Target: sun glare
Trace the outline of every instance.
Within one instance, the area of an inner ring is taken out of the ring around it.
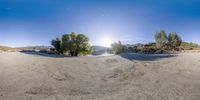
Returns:
[[[103,37],[101,40],[101,42],[102,46],[107,47],[111,47],[112,42],[111,38],[107,37]]]

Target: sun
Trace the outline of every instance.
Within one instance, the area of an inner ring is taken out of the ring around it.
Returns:
[[[111,47],[112,41],[113,40],[109,37],[103,37],[102,36],[101,41],[102,46],[107,47]]]

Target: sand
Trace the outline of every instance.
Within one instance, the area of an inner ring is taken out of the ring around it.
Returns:
[[[112,56],[102,56],[96,57],[92,56],[78,57],[64,57],[21,53],[17,52],[8,53],[4,52],[0,54],[0,100],[200,100],[200,54],[196,53],[185,53],[173,55],[153,55],[131,54],[123,54],[119,56],[114,55]]]

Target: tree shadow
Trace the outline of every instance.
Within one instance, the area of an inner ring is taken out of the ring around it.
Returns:
[[[42,53],[34,51],[20,51],[21,53],[30,55],[39,56],[47,57],[58,58],[64,58],[64,56],[58,54],[54,54]]]
[[[166,58],[176,57],[178,55],[174,54],[143,54],[129,53],[123,53],[125,54],[120,54],[120,56],[127,59],[133,61],[131,60],[145,61],[155,61]]]

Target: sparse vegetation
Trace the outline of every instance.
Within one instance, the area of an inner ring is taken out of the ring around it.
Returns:
[[[173,32],[169,33],[168,37],[166,33],[164,30],[160,30],[162,31],[156,33],[155,36],[155,38],[157,49],[164,50],[171,50],[175,51],[173,50],[178,50],[181,44],[182,40],[180,36],[175,32]]]
[[[51,44],[53,45],[55,49],[59,54],[63,54],[72,56],[85,55],[91,53],[91,49],[89,43],[89,38],[87,37],[83,34],[77,34],[74,32],[70,33],[72,34],[64,34],[62,37],[62,39],[57,38],[54,40],[52,40]]]
[[[153,53],[168,53],[179,52],[183,50],[200,50],[200,46],[198,44],[190,42],[183,42],[181,38],[176,32],[172,32],[168,34],[163,30],[160,30],[162,31],[156,33],[155,36],[155,42],[153,42],[146,44],[138,44],[132,45],[130,44],[126,45],[121,43],[123,42],[119,41],[112,44],[111,43],[111,48],[105,48],[102,50],[97,49],[92,51],[93,48],[90,47],[89,42],[89,38],[83,34],[77,34],[74,32],[73,32],[70,34],[63,34],[61,38],[57,38],[51,41],[53,48],[45,47],[46,46],[25,47],[13,48],[2,46],[0,46],[0,52],[4,51],[8,51],[10,52],[15,51],[32,52],[36,51],[36,52],[52,54],[58,54],[70,56],[74,56],[85,55],[89,54],[96,55],[108,53],[113,53],[117,54],[126,53],[144,53],[148,54]]]
[[[195,43],[189,42],[191,43],[187,42],[182,42],[180,46],[182,50],[193,50],[200,49],[199,45]]]
[[[128,48],[120,42],[122,41],[118,41],[118,44],[117,42],[112,44],[111,45],[112,49],[115,54],[119,54],[123,52],[126,52],[126,48]]]
[[[5,46],[0,46],[0,52],[4,51],[9,52],[13,52],[18,50],[15,48],[13,48]]]
[[[187,49],[191,49],[198,48],[198,44],[189,43],[183,42],[182,41],[181,37],[175,32],[168,33],[170,34],[168,36],[164,30],[160,30],[162,31],[156,33],[155,36],[155,43],[153,42],[154,43],[142,44],[138,44],[130,46],[124,45],[120,42],[112,44],[112,50],[117,54],[118,54],[126,52],[144,53],[166,53],[172,51],[179,51],[181,49],[183,50],[187,48]]]

